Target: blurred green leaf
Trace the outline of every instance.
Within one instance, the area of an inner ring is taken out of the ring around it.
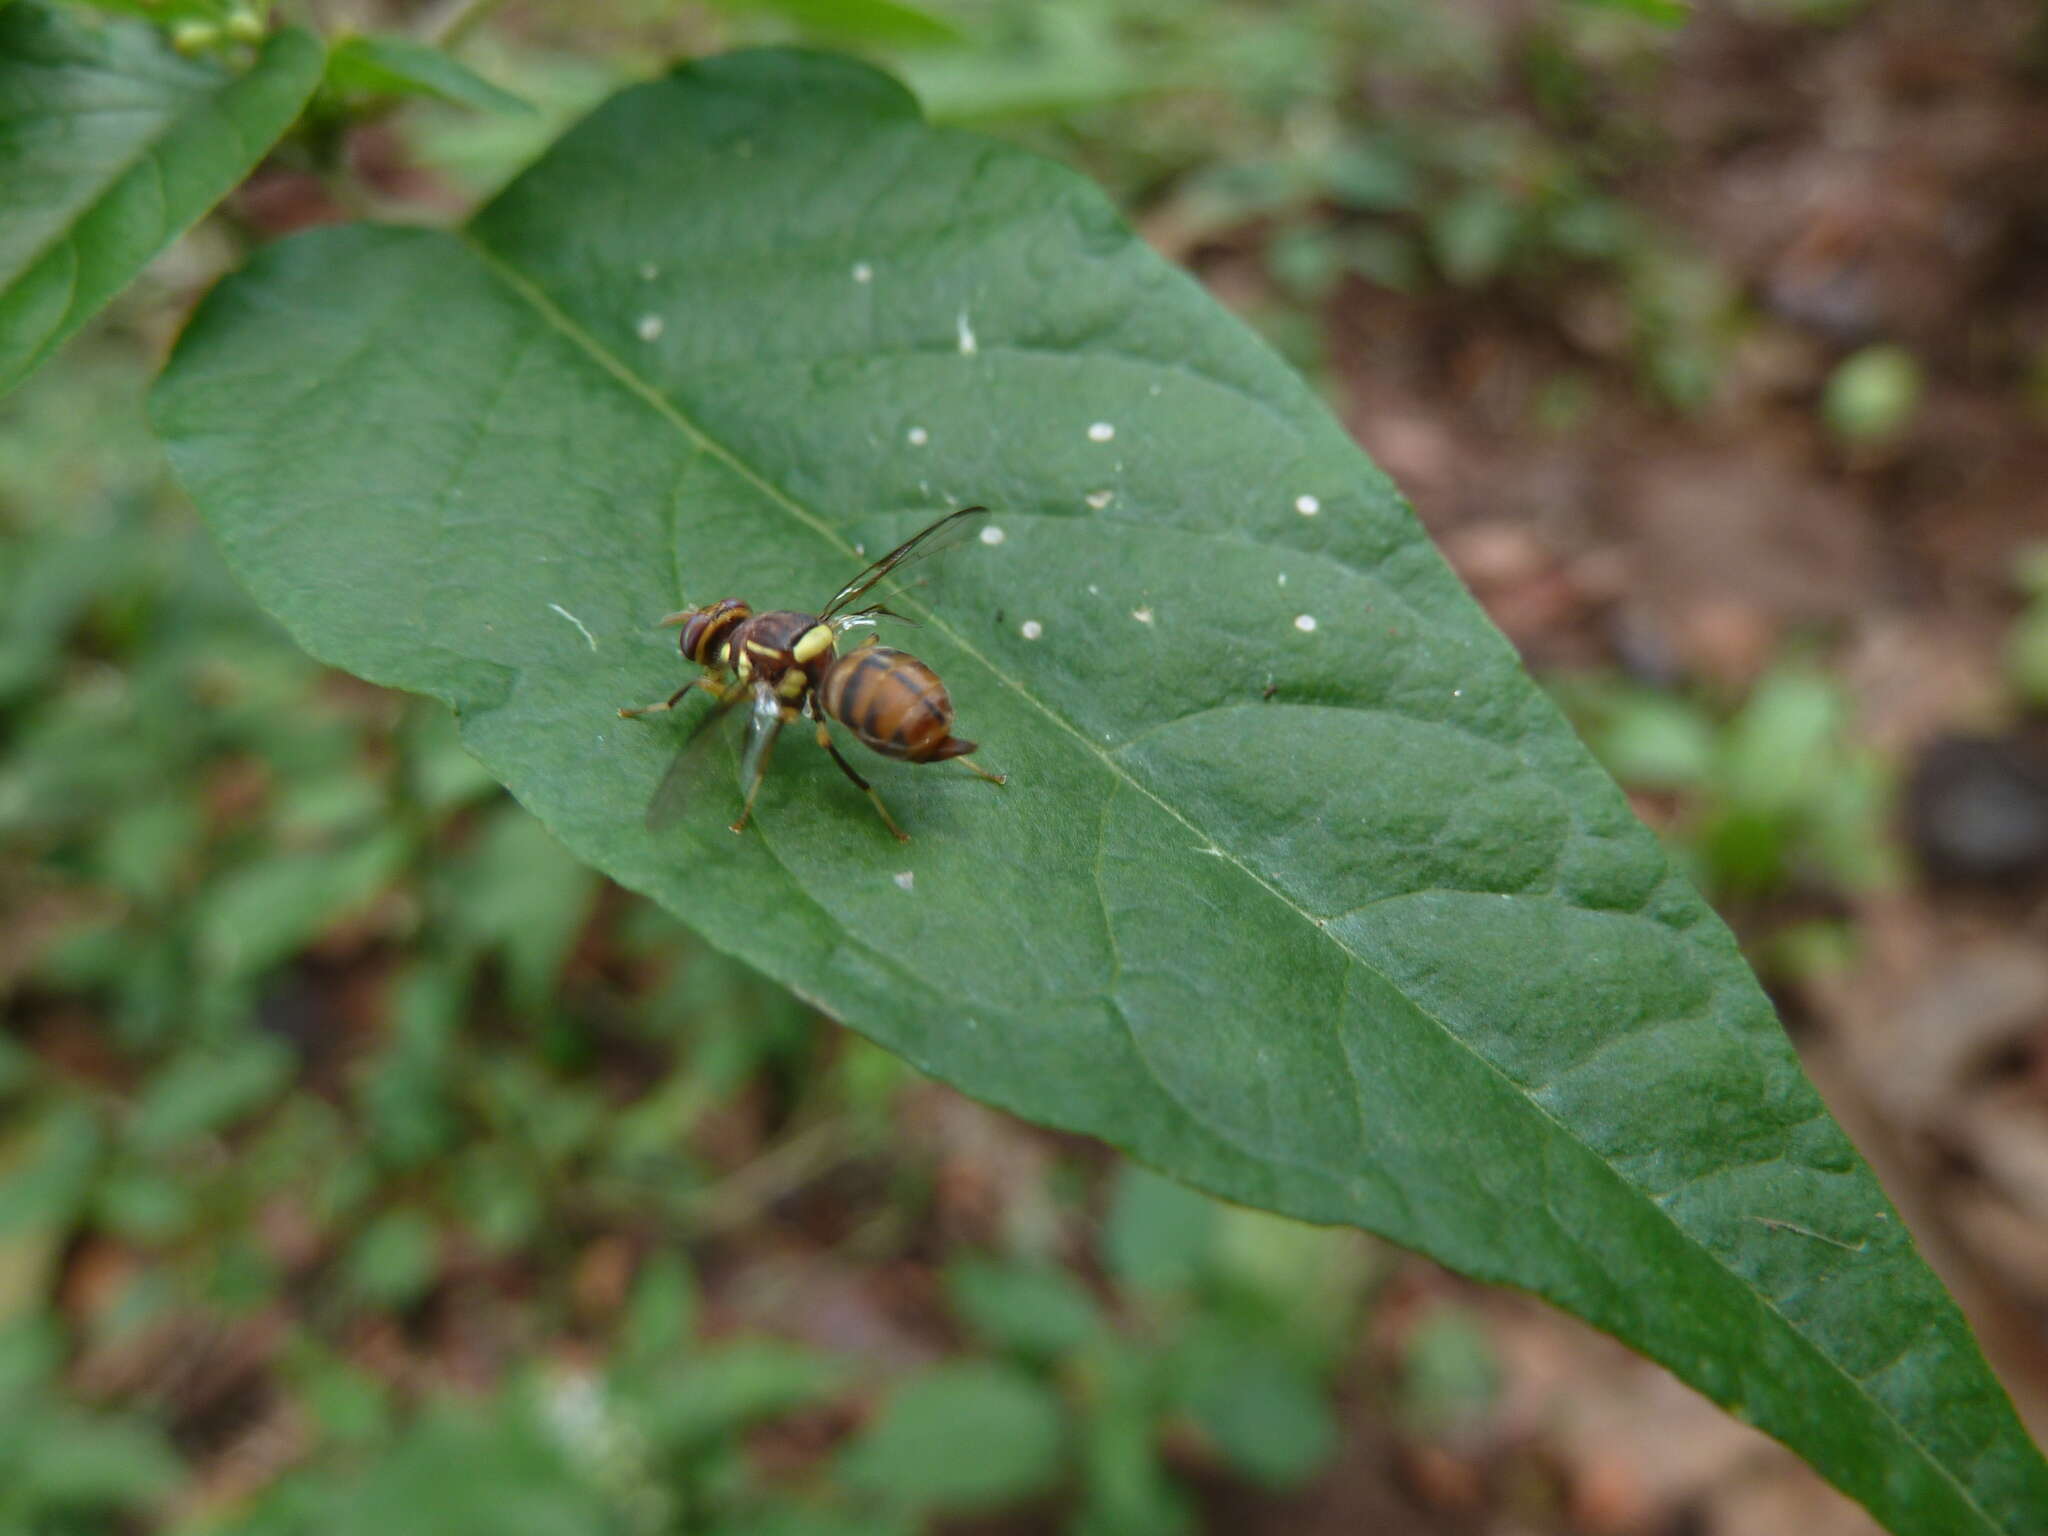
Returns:
[[[718,8],[737,13],[773,14],[786,18],[814,36],[885,46],[908,47],[959,44],[965,40],[948,20],[896,0],[710,0]]]
[[[290,27],[270,36],[256,62],[241,75],[175,54],[156,27],[137,21],[92,19],[73,7],[17,0],[0,10],[0,393],[9,389],[130,281],[143,265],[236,185],[294,121],[320,77],[321,46],[306,32]]]
[[[1176,1351],[1179,1400],[1233,1467],[1254,1481],[1272,1489],[1295,1488],[1319,1471],[1334,1453],[1339,1435],[1324,1386],[1301,1366],[1256,1337],[1239,1332],[1220,1319],[1209,1318],[1194,1327]]]
[[[38,1066],[37,1058],[27,1047],[8,1036],[0,1036],[0,1100],[20,1091],[33,1081],[37,1074]],[[4,1166],[4,1154],[0,1154],[0,1166]]]
[[[29,1431],[31,1451],[15,1474],[23,1480],[16,1496],[24,1496],[31,1507],[76,1510],[135,1508],[166,1494],[182,1480],[185,1468],[161,1432],[139,1421],[45,1408],[46,1416]]]
[[[442,49],[398,35],[360,34],[345,37],[329,45],[326,70],[326,82],[335,89],[381,96],[424,96],[486,112],[531,114],[535,109],[522,98],[491,83]]]
[[[2021,563],[2018,574],[2021,584],[2034,595],[2008,632],[2005,649],[2005,671],[2010,686],[2023,701],[2037,708],[2048,708],[2048,545],[2036,548]]]
[[[1412,1328],[1402,1343],[1402,1412],[1409,1424],[1425,1435],[1442,1435],[1473,1422],[1487,1409],[1499,1389],[1501,1373],[1491,1340],[1479,1320],[1460,1308],[1439,1305]]]
[[[1104,1263],[1121,1282],[1138,1290],[1167,1292],[1191,1289],[1208,1269],[1218,1207],[1209,1198],[1137,1164],[1125,1163],[1118,1170],[1102,1240]]]
[[[385,1453],[352,1468],[345,1465],[284,1480],[239,1531],[244,1536],[385,1536],[414,1531],[439,1536],[628,1536],[633,1526],[579,1469],[572,1454],[515,1392],[481,1406],[434,1405]]]
[[[695,1327],[697,1300],[694,1279],[681,1254],[665,1248],[649,1256],[635,1277],[618,1343],[620,1357],[627,1363],[650,1364],[666,1362],[690,1349]]]
[[[0,1323],[0,1408],[5,1408],[11,1422],[25,1423],[30,1401],[58,1374],[64,1362],[64,1342],[51,1313],[37,1317]],[[7,1443],[6,1437],[0,1437],[0,1447]]]
[[[1617,697],[1604,724],[1591,743],[1605,765],[1624,785],[1648,789],[1682,789],[1703,787],[1714,774],[1718,744],[1714,724],[1695,706],[1666,694],[1632,690]]]
[[[459,1135],[460,1121],[452,1101],[449,1078],[467,996],[466,983],[449,967],[423,963],[401,976],[393,986],[390,1035],[363,1085],[361,1095],[378,1155],[394,1167],[415,1168],[447,1149]]]
[[[93,1516],[116,1510],[134,1511],[168,1493],[185,1470],[161,1433],[139,1418],[82,1411],[64,1400],[59,1379],[64,1350],[59,1332],[43,1317],[0,1326],[0,1432],[0,1529],[36,1536],[102,1529]]]
[[[1414,159],[1391,140],[1362,138],[1349,141],[1331,153],[1323,163],[1322,174],[1329,191],[1346,207],[1369,212],[1399,212],[1415,207],[1420,195]]]
[[[912,1515],[885,1514],[871,1510],[855,1512],[797,1507],[782,1507],[764,1511],[752,1511],[720,1519],[709,1536],[918,1536],[926,1527]]]
[[[1435,256],[1445,275],[1454,283],[1467,286],[1481,284],[1498,275],[1506,266],[1520,226],[1521,214],[1514,202],[1491,187],[1477,187],[1453,200],[1429,217],[1428,227]]]
[[[1329,231],[1313,226],[1292,226],[1281,230],[1268,248],[1268,263],[1274,277],[1290,295],[1305,302],[1315,302],[1325,297],[1344,268],[1340,242]]]
[[[595,898],[599,880],[532,816],[509,801],[490,810],[476,843],[451,871],[446,927],[452,936],[476,948],[496,952],[504,967],[507,995],[514,1006],[531,1015],[552,995],[560,972]]]
[[[1158,1363],[1123,1343],[1105,1340],[1089,1353],[1084,1376],[1087,1398],[1078,1429],[1084,1496],[1077,1536],[1185,1536],[1198,1528],[1189,1498],[1168,1479],[1159,1453],[1157,1421],[1164,1405]]]
[[[1617,10],[1638,16],[1664,26],[1679,26],[1691,17],[1691,0],[1572,0],[1577,4],[1590,8]]]
[[[1057,1398],[1037,1378],[1016,1369],[982,1361],[942,1365],[891,1391],[879,1415],[841,1454],[838,1470],[847,1483],[894,1507],[966,1512],[994,1507],[1049,1492],[1062,1474],[1064,1418]]]
[[[274,1097],[291,1078],[296,1061],[290,1048],[273,1037],[251,1034],[223,1047],[193,1046],[154,1076],[139,1102],[127,1131],[130,1142],[144,1153],[158,1153],[219,1129],[250,1113]]]
[[[74,1219],[84,1202],[100,1159],[102,1139],[97,1123],[83,1103],[66,1101],[25,1122],[16,1117],[0,1136],[0,1234],[39,1228],[60,1229]]]
[[[425,813],[436,818],[476,801],[497,797],[503,790],[486,768],[465,748],[450,713],[424,700],[410,700],[401,728],[400,744],[409,779],[407,790]]]
[[[846,1377],[846,1363],[779,1341],[742,1339],[695,1351],[637,1394],[636,1424],[655,1446],[673,1453],[689,1452],[748,1425],[812,1403],[838,1390]]]
[[[284,1370],[324,1435],[346,1443],[370,1443],[387,1432],[392,1417],[388,1391],[376,1377],[352,1362],[301,1339],[287,1357]]]
[[[1847,719],[1847,702],[1838,683],[1819,671],[1798,666],[1776,668],[1761,681],[1731,723],[1723,746],[1722,780],[1729,798],[1746,811],[1771,815],[1789,812],[1808,802],[1834,772]]]
[[[510,1255],[533,1241],[546,1214],[533,1174],[507,1147],[484,1141],[471,1149],[456,1165],[454,1180],[457,1202],[466,1226],[488,1253]]]
[[[188,1228],[195,1212],[194,1192],[188,1182],[152,1168],[122,1168],[101,1181],[95,1195],[95,1210],[99,1222],[112,1233],[139,1243],[161,1244]]]
[[[420,1211],[400,1207],[380,1215],[354,1240],[347,1253],[345,1272],[350,1287],[365,1300],[375,1305],[403,1308],[418,1300],[433,1283],[439,1271],[439,1234],[432,1220]]]
[[[262,973],[299,951],[335,922],[367,905],[402,868],[409,853],[409,839],[401,829],[387,827],[342,847],[273,853],[215,883],[203,898],[197,914],[200,952],[217,975],[244,978]]]
[[[1374,1245],[1356,1233],[1294,1221],[1245,1207],[1219,1206],[1212,1269],[1220,1286],[1253,1303],[1278,1335],[1323,1359],[1348,1346],[1364,1291],[1374,1272]]]
[[[198,807],[182,794],[142,801],[114,814],[100,841],[99,862],[102,874],[115,889],[144,901],[161,902],[171,895],[186,864],[205,833]]]
[[[1093,1298],[1075,1278],[1057,1267],[999,1262],[970,1255],[959,1259],[947,1268],[946,1282],[951,1306],[968,1326],[991,1345],[1037,1361],[1051,1361],[1082,1347],[1103,1324]]]
[[[62,1230],[49,1227],[16,1227],[0,1229],[0,1331],[41,1311],[59,1272],[66,1245],[66,1234]],[[4,1384],[0,1384],[0,1410],[5,1408]]]

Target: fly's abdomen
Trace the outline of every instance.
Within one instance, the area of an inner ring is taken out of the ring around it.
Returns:
[[[883,646],[866,646],[834,661],[818,692],[825,711],[855,734],[863,744],[882,755],[917,763],[937,761],[973,751],[974,744],[951,736],[953,709],[944,685],[928,666],[909,654]]]

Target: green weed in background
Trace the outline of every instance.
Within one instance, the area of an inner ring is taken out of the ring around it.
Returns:
[[[1676,797],[1676,814],[1666,828],[1668,840],[1697,883],[1720,899],[1754,899],[1805,891],[1861,893],[1894,884],[1904,876],[1891,818],[1897,785],[1885,760],[1853,738],[1848,699],[1841,685],[1810,663],[1789,659],[1764,676],[1732,710],[1702,700],[1600,679],[1555,679],[1553,688],[1606,768],[1626,787]]]
[[[2006,648],[2006,674],[2010,687],[2022,703],[2036,710],[2048,710],[2048,544],[2036,544],[2023,552],[2015,567],[2014,579],[2025,599],[2025,605],[2010,631]]]

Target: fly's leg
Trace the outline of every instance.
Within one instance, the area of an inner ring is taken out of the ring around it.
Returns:
[[[750,746],[748,755],[752,762],[752,771],[740,817],[728,829],[735,833],[743,832],[749,820],[756,797],[764,780],[777,736],[784,725],[797,717],[794,710],[774,716],[763,728],[764,736],[757,746]]]
[[[618,709],[620,718],[637,718],[650,714],[673,710],[693,689],[701,687],[722,699],[724,691],[719,682],[707,674],[692,678],[664,701],[646,706]]]
[[[999,785],[1006,783],[1006,775],[986,769],[974,762],[970,757],[963,756],[957,759],[961,764],[983,780]]]
[[[851,765],[838,750],[825,723],[821,719],[817,726],[817,740],[820,746],[829,753],[845,775],[866,794],[888,828],[900,842],[909,842],[909,836],[896,823],[876,791]]]

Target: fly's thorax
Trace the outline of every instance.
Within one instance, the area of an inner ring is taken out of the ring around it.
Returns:
[[[883,755],[918,763],[947,756],[954,710],[944,685],[928,665],[907,653],[883,646],[865,646],[837,660],[826,674],[819,689],[819,702],[828,714],[855,734],[865,746]]]
[[[813,615],[780,609],[751,617],[730,635],[728,663],[745,679],[767,682],[786,700],[794,704],[824,679],[834,660],[834,632]]]

